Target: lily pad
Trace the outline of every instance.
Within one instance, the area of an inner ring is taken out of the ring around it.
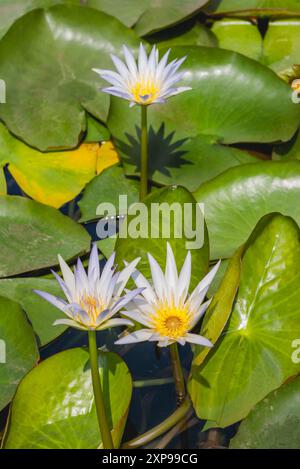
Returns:
[[[300,118],[300,107],[293,103],[291,97],[291,88],[270,69],[242,55],[226,50],[193,46],[181,47],[172,49],[172,58],[188,56],[181,69],[186,71],[182,81],[183,86],[191,86],[193,90],[187,91],[169,99],[166,103],[149,106],[148,119],[149,119],[150,151],[155,152],[154,146],[165,149],[170,153],[170,143],[176,149],[183,144],[182,139],[187,139],[202,135],[206,136],[211,143],[263,142],[288,141],[297,130]],[[128,160],[128,153],[136,155],[139,147],[140,119],[140,110],[138,106],[128,110],[128,102],[112,96],[108,122],[108,126],[122,157]],[[153,148],[151,151],[151,140]]]
[[[19,196],[0,196],[0,277],[13,275],[47,267],[57,264],[57,255],[61,254],[64,259],[70,259],[79,254],[88,251],[90,246],[90,238],[85,229],[53,208]]]
[[[191,288],[195,288],[201,278],[207,273],[209,257],[209,245],[206,227],[203,218],[202,212],[192,195],[183,187],[172,186],[174,187],[160,189],[149,195],[143,201],[143,208],[146,212],[139,212],[140,204],[136,205],[137,209],[136,216],[131,212],[120,227],[121,236],[117,237],[116,248],[116,262],[121,266],[124,260],[128,262],[136,258],[141,257],[138,268],[146,277],[150,278],[150,270],[147,256],[148,252],[152,254],[163,268],[165,268],[166,256],[166,245],[168,240],[174,252],[178,268],[182,267],[188,250],[191,250],[192,265]],[[162,216],[158,210],[159,206],[164,211]],[[128,229],[123,229],[126,222]]]
[[[4,448],[49,449],[96,449],[101,445],[101,441],[93,395],[88,350],[78,348],[62,352],[44,361],[23,379],[19,386],[12,405],[10,423],[4,444]],[[101,376],[106,407],[115,446],[119,447],[125,425],[132,391],[132,380],[128,369],[124,361],[115,354],[99,352],[99,369]]]
[[[261,402],[257,404],[246,419],[242,423],[239,428],[237,435],[230,441],[230,448],[255,449],[299,449],[300,431],[300,377],[290,382],[271,393]]]
[[[38,339],[40,347],[45,345],[60,335],[67,328],[64,326],[53,326],[54,321],[62,317],[61,311],[42,299],[32,291],[35,289],[46,291],[56,296],[63,296],[62,292],[56,280],[45,279],[41,278],[14,278],[12,279],[4,279],[0,280],[0,295],[4,297],[19,303],[27,315]]]
[[[300,13],[300,4],[299,0],[243,0],[242,6],[240,0],[212,0],[205,9],[206,13],[223,14],[230,13],[228,14],[236,13],[239,17],[240,15],[251,16],[263,16],[267,15],[271,16],[278,15],[290,15],[296,13]]]
[[[176,46],[184,46],[189,45],[211,47],[217,47],[218,41],[211,29],[198,22],[192,20],[190,21],[162,31],[147,37],[147,41],[158,46],[159,49],[166,48],[172,48]]]
[[[300,371],[300,365],[292,361],[292,342],[300,337],[300,291],[298,287],[300,279],[299,265],[300,257],[299,228],[291,218],[277,214],[264,218],[257,227],[242,261],[241,276],[238,293],[234,308],[225,331],[207,360],[201,366],[193,368],[189,389],[198,418],[209,420],[214,427],[226,427],[245,418],[253,407],[268,394]]]
[[[27,372],[33,368],[39,359],[39,355],[33,330],[23,312],[18,304],[0,296],[0,384],[1,388],[0,403],[0,411],[11,401],[19,382]]]
[[[177,23],[198,12],[198,10],[206,4],[210,0],[185,0],[184,2],[171,0],[157,0],[154,2],[150,0],[126,0],[126,2],[119,0],[109,1],[111,0],[87,0],[87,5],[94,8],[98,8],[103,11],[111,15],[116,17],[128,27],[133,27],[139,36],[144,36],[147,34],[160,30]]]
[[[208,182],[203,184],[194,194],[197,201],[203,203],[205,207],[205,217],[209,233],[212,259],[227,258],[231,257],[238,247],[245,242],[261,217],[269,213],[276,211],[294,218],[300,226],[300,208],[298,203],[300,195],[300,161],[278,162],[268,161],[259,163],[244,165],[230,169]]]
[[[119,55],[124,43],[133,48],[139,45],[139,40],[135,34],[114,18],[94,9],[78,6],[58,5],[46,10],[38,9],[27,14],[17,21],[1,41],[0,46],[0,76],[6,82],[7,90],[6,104],[0,107],[0,117],[14,134],[33,146],[43,151],[51,149],[76,147],[86,127],[86,111],[101,121],[105,121],[109,104],[109,95],[98,91],[104,83],[91,68],[111,68],[112,64],[109,54],[114,53]],[[20,73],[15,72],[22,69]]]
[[[82,212],[81,221],[87,221],[99,218],[105,214],[100,213],[96,210],[101,203],[112,204],[116,210],[115,216],[119,214],[119,195],[126,195],[128,206],[135,202],[137,202],[139,198],[139,185],[138,181],[126,178],[122,167],[118,165],[114,165],[104,171],[90,182],[85,189],[83,196],[79,203],[79,206]]]
[[[260,60],[262,56],[262,37],[256,25],[255,25],[249,21],[231,18],[232,19],[224,19],[213,22],[212,31],[216,36],[218,40],[219,47],[241,53],[242,54],[255,60]]]
[[[256,159],[248,153],[238,149],[216,143],[210,138],[203,136],[176,140],[174,131],[167,135],[162,124],[157,133],[155,132],[151,126],[149,130],[149,179],[156,183],[163,185],[172,185],[176,184],[181,185],[192,191],[196,190],[200,184],[213,178],[219,174],[232,167],[248,163],[254,162]],[[130,145],[123,144],[117,145],[119,151],[122,157],[125,173],[129,176],[140,176],[140,132],[137,131],[136,138],[130,137]]]
[[[295,64],[299,64],[300,60],[299,50],[300,46],[300,18],[290,18],[269,22],[268,29],[264,41],[264,62],[275,71],[280,72],[288,69]],[[299,14],[300,12],[300,6],[299,8]]]

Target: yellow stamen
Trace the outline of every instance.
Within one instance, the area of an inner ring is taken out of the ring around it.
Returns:
[[[101,303],[98,299],[92,296],[86,295],[84,295],[80,300],[79,305],[80,303],[81,308],[87,313],[90,319],[89,327],[95,327],[96,325],[96,320],[100,312],[104,310],[105,309],[105,305]],[[80,315],[78,315],[78,319],[80,322]]]
[[[189,330],[191,316],[189,310],[185,305],[181,306],[177,306],[170,304],[163,303],[158,306],[152,318],[156,331],[162,336],[168,337],[176,340],[177,339],[184,336]]]
[[[152,82],[154,81],[144,81],[138,82],[131,88],[131,92],[134,98],[135,102],[146,105],[147,104],[151,104],[158,96],[159,89],[156,83]]]

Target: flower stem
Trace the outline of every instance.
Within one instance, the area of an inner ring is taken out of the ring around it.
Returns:
[[[108,423],[105,409],[104,398],[99,374],[98,363],[98,352],[96,338],[96,331],[90,330],[88,332],[89,346],[90,362],[92,378],[93,389],[96,409],[100,433],[101,435],[103,447],[105,449],[112,449],[114,448],[111,434]]]
[[[140,447],[149,443],[163,434],[175,426],[178,422],[182,420],[192,407],[191,402],[187,395],[180,407],[177,408],[176,411],[161,423],[134,439],[124,443],[122,446],[123,449],[132,449]]]
[[[170,345],[170,353],[172,365],[174,379],[176,392],[177,396],[177,402],[179,406],[183,400],[185,396],[185,383],[182,369],[179,356],[177,343],[176,342]]]
[[[140,191],[140,201],[142,201],[148,192],[148,140],[147,117],[147,105],[141,105],[141,168]]]

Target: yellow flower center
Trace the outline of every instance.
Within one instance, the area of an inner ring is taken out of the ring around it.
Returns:
[[[151,104],[158,96],[159,89],[156,83],[152,82],[154,81],[144,81],[138,82],[131,88],[131,92],[134,98],[134,101],[140,104]]]
[[[80,300],[79,303],[81,307],[88,315],[90,319],[89,327],[95,327],[96,325],[96,320],[98,316],[101,311],[105,310],[105,305],[98,299],[92,296],[87,295],[83,295]],[[79,313],[77,319],[80,323],[81,322],[80,318],[81,320]]]
[[[191,316],[189,310],[185,305],[181,306],[176,306],[164,303],[158,306],[152,318],[156,331],[162,336],[168,337],[173,339],[177,339],[184,336],[189,330]]]

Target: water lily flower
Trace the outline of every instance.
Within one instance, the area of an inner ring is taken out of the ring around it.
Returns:
[[[191,254],[188,252],[181,271],[178,275],[175,259],[171,246],[167,243],[167,253],[165,274],[155,259],[149,253],[148,256],[152,278],[153,287],[137,269],[133,272],[132,276],[138,288],[144,288],[141,294],[137,295],[126,307],[127,311],[122,311],[122,314],[146,327],[129,334],[118,340],[115,344],[124,344],[147,341],[157,341],[159,346],[164,347],[177,342],[183,345],[188,342],[209,347],[214,346],[208,339],[198,334],[190,333],[210,304],[211,300],[203,302],[209,287],[219,267],[219,261],[199,283],[189,296],[189,290],[191,274]]]
[[[77,265],[74,269],[74,273],[62,258],[58,256],[63,279],[53,271],[52,272],[56,278],[67,300],[64,300],[44,291],[34,290],[37,294],[59,309],[66,314],[67,318],[59,319],[54,322],[54,325],[67,325],[78,329],[91,330],[101,330],[112,327],[124,325],[133,325],[130,320],[122,318],[114,318],[114,316],[132,300],[138,294],[143,290],[140,288],[127,292],[122,296],[123,290],[140,259],[136,259],[126,266],[122,271],[116,272],[114,267],[115,253],[111,255],[101,273],[100,270],[97,245],[94,244],[90,256],[87,274],[80,259],[78,259]]]
[[[93,68],[93,70],[113,86],[102,89],[102,91],[115,96],[123,98],[131,102],[130,107],[135,104],[146,105],[157,103],[163,103],[166,99],[170,97],[191,89],[190,87],[182,86],[178,87],[177,83],[183,78],[184,72],[178,72],[178,70],[186,58],[176,59],[167,64],[170,52],[170,48],[159,61],[159,55],[156,46],[153,46],[152,50],[148,57],[143,45],[141,42],[137,63],[133,54],[124,44],[123,49],[125,59],[125,63],[116,56],[111,53],[111,58],[115,66],[117,71],[105,70]]]

